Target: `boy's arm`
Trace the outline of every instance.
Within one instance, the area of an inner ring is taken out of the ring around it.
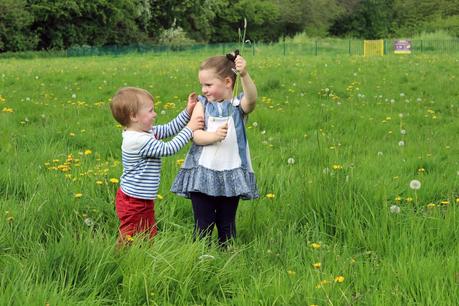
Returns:
[[[153,138],[149,139],[145,145],[141,149],[139,154],[143,157],[154,157],[159,158],[164,156],[168,156],[172,155],[176,153],[187,144],[190,139],[192,138],[193,134],[192,130],[188,127],[184,127],[171,141],[165,142],[161,141]]]
[[[187,110],[185,109],[175,118],[167,124],[155,126],[153,127],[155,136],[158,138],[156,139],[161,139],[173,136],[178,134],[186,125],[189,121],[191,117]]]
[[[193,136],[193,142],[197,144],[198,145],[209,145],[221,140],[221,137],[215,132],[210,132],[199,129],[194,131]],[[201,103],[197,103],[195,107],[193,112],[192,117],[199,116],[204,117],[204,111],[203,106]]]

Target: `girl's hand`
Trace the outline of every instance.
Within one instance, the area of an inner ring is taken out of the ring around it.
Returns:
[[[194,108],[195,107],[197,102],[198,102],[197,95],[195,92],[193,92],[189,94],[188,99],[187,107],[186,109],[189,115],[191,116],[193,112]]]
[[[238,55],[235,60],[235,68],[238,72],[239,71],[241,77],[244,77],[247,73],[247,65],[246,61],[242,56]]]
[[[228,128],[228,123],[226,123],[217,128],[216,132],[217,137],[217,141],[221,141],[225,139],[227,134]]]

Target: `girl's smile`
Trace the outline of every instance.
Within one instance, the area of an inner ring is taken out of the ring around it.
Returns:
[[[205,97],[210,101],[214,101],[214,102],[226,100],[231,99],[232,95],[232,80],[228,77],[222,79],[217,76],[214,69],[205,69],[199,71],[199,80],[202,87],[202,92]]]

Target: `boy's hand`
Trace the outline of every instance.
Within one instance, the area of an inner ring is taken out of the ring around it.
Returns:
[[[201,116],[194,116],[196,117],[192,117],[187,125],[187,127],[191,129],[194,133],[195,130],[203,129],[204,127],[204,118]]]
[[[238,55],[235,60],[235,68],[238,72],[239,71],[241,77],[244,77],[247,73],[247,65],[246,61],[242,56]]]
[[[227,134],[228,128],[228,123],[226,123],[217,128],[216,133],[219,142],[225,139]]]
[[[188,101],[186,109],[189,115],[191,115],[197,102],[198,102],[197,95],[195,92],[191,92],[188,97]]]

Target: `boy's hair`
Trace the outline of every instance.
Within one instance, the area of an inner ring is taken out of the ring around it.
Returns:
[[[232,81],[232,87],[234,87],[236,79],[236,75],[232,69],[235,69],[235,63],[226,56],[215,56],[209,58],[202,62],[200,66],[200,70],[214,69],[218,77],[222,79],[229,77]]]
[[[112,98],[110,103],[110,107],[113,117],[123,126],[127,127],[131,122],[131,116],[135,115],[139,110],[142,104],[145,103],[145,99],[149,99],[154,100],[152,95],[147,91],[143,89],[134,87],[123,87],[118,90]]]

